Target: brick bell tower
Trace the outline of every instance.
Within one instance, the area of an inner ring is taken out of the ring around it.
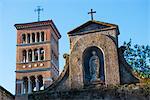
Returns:
[[[34,92],[32,91],[37,91],[42,90],[49,86],[53,81],[54,80],[58,77],[59,73],[59,40],[61,37],[61,36],[55,25],[52,20],[48,20],[46,21],[40,21],[36,22],[19,24],[15,24],[15,26],[17,30],[17,37],[16,56],[16,95],[28,94]]]

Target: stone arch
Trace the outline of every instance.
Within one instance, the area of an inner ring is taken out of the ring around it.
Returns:
[[[83,77],[84,79],[83,80],[84,84],[89,83],[90,83],[90,79],[91,79],[89,68],[90,70],[89,65],[89,61],[92,56],[92,51],[95,51],[97,56],[98,56],[99,60],[99,65],[100,65],[98,78],[102,81],[104,82],[105,81],[104,68],[104,55],[101,49],[95,46],[91,46],[91,47],[86,48],[83,53],[82,57],[83,61],[82,60],[83,70]]]
[[[105,80],[105,84],[119,84],[120,82],[119,72],[118,55],[117,47],[114,41],[109,37],[105,35],[98,32],[96,33],[88,34],[78,37],[77,42],[73,43],[73,48],[71,48],[71,50],[69,60],[69,64],[70,68],[69,70],[71,74],[70,77],[72,81],[71,84],[73,88],[77,88],[75,87],[82,88],[84,85],[83,68],[82,64],[83,58],[83,52],[89,47],[95,46],[99,48],[103,53],[104,61],[104,66]],[[112,78],[113,77],[115,78]],[[75,83],[77,84],[74,84]]]

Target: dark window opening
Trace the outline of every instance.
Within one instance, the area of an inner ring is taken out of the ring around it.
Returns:
[[[34,44],[35,40],[35,33],[32,33],[32,41]]]
[[[44,41],[44,32],[41,32],[41,41]]]
[[[40,60],[44,60],[44,49],[42,47],[40,50]]]
[[[38,33],[37,31],[37,35],[36,39],[38,43],[40,40],[39,36],[40,37],[39,31]]]
[[[24,88],[23,93],[28,93],[28,78],[27,77],[23,77],[23,86]]]
[[[33,76],[30,77],[31,83],[31,88],[32,92],[35,91],[36,87],[35,77]]]
[[[38,50],[36,48],[34,51],[34,61],[37,61],[38,59]]]
[[[22,34],[22,43],[26,43],[26,35],[24,34]]]
[[[23,56],[22,61],[25,63],[27,59],[26,50],[23,50],[22,55]]]
[[[30,43],[30,34],[27,34],[27,43]]]
[[[39,86],[40,91],[43,86],[43,79],[42,75],[40,75],[38,76]]]
[[[32,61],[32,52],[31,48],[28,52],[28,57],[29,61]]]

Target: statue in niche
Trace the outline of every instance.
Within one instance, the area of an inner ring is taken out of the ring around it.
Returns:
[[[100,79],[98,79],[99,77],[99,73],[100,63],[99,58],[94,50],[93,52],[92,50],[92,55],[89,61],[89,66],[90,78],[91,76],[90,82],[92,82],[98,80]]]

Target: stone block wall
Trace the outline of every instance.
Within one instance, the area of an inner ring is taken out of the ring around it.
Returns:
[[[1,86],[0,87],[0,100],[15,100],[14,94],[13,96],[9,91],[8,91]]]
[[[71,88],[83,88],[84,84],[83,82],[84,78],[83,61],[84,61],[83,57],[83,53],[88,47],[92,47],[94,46],[98,48],[103,52],[104,58],[104,64],[105,80],[105,84],[120,84],[119,70],[118,57],[117,45],[116,44],[111,38],[104,34],[101,34],[101,32],[94,32],[96,33],[87,34],[79,36],[78,35],[78,40],[76,36],[76,43],[72,43],[73,46],[71,50],[69,62],[70,69],[69,70],[70,75],[69,77],[71,81]],[[112,32],[114,31],[110,31],[110,33]]]
[[[33,94],[29,96],[28,100],[149,100],[150,98],[150,86],[141,87],[137,86],[133,86],[129,85],[131,86],[117,86],[101,87],[93,89],[87,89],[77,90],[73,90],[60,92],[56,91],[58,92],[50,92],[42,93],[42,92],[39,94]]]

